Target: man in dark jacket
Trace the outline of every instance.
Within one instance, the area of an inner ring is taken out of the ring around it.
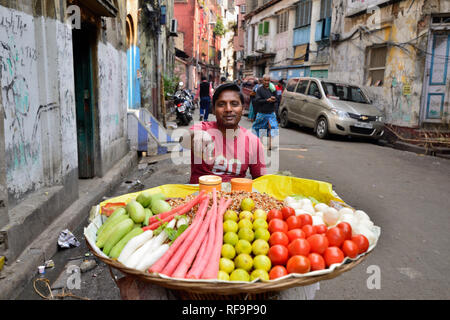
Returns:
[[[201,83],[199,84],[195,98],[197,101],[200,97],[200,121],[205,120],[203,121],[208,121],[208,117],[210,110],[211,99],[213,92],[213,91],[211,83],[207,81],[205,76],[201,76]]]
[[[256,92],[256,95],[253,101],[256,114],[255,120],[252,126],[252,130],[259,138],[260,136],[259,130],[264,129],[269,129],[269,124],[271,130],[269,135],[273,136],[277,134],[278,130],[278,124],[275,112],[276,108],[276,91],[272,92],[270,89],[270,75],[264,75],[263,77],[262,86],[259,86]]]

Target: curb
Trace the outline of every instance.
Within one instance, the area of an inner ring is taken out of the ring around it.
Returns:
[[[95,178],[89,181],[89,191],[79,189],[79,198],[74,202],[37,237],[23,252],[13,263],[4,266],[1,274],[0,285],[0,300],[5,300],[16,299],[19,295],[23,287],[35,276],[37,266],[42,264],[45,260],[50,258],[58,251],[57,240],[61,231],[65,229],[74,230],[81,224],[89,213],[91,207],[100,202],[103,196],[114,188],[138,163],[137,151],[129,151],[103,178]]]

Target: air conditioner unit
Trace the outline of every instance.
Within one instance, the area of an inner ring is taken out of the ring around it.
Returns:
[[[265,52],[266,50],[266,45],[267,41],[264,39],[258,39],[256,45],[256,50],[254,51],[261,52]]]
[[[173,19],[171,20],[170,29],[170,33],[177,33],[177,19]]]

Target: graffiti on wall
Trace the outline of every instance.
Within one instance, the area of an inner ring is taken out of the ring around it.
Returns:
[[[39,99],[37,69],[37,60],[38,56],[34,38],[34,18],[26,14],[0,6],[0,83],[4,112],[6,162],[7,170],[7,182],[11,193],[23,193],[42,180],[40,135],[39,124],[41,114],[54,107],[53,105],[39,106]]]

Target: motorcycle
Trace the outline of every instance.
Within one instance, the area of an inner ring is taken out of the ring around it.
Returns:
[[[191,122],[193,118],[192,116],[190,103],[181,92],[177,91],[173,97],[174,97],[174,105],[176,112],[176,119],[178,123],[178,125],[187,125]]]

